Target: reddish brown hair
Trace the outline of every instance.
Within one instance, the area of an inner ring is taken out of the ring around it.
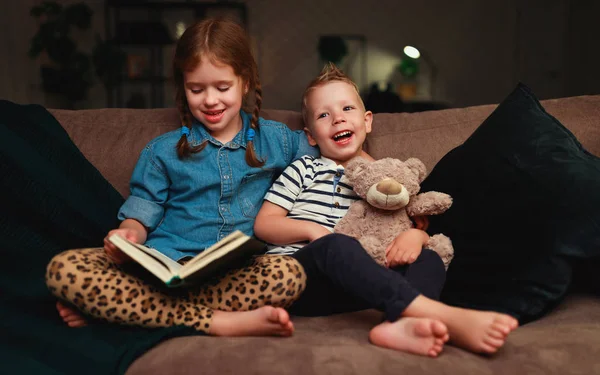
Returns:
[[[258,130],[258,121],[262,100],[262,89],[259,81],[257,65],[252,54],[247,34],[241,26],[232,21],[224,19],[208,19],[195,23],[186,29],[177,44],[173,64],[173,73],[176,91],[176,102],[180,115],[182,126],[186,126],[191,128],[192,116],[186,99],[184,83],[184,72],[192,70],[200,63],[201,58],[206,58],[214,62],[231,66],[235,74],[241,78],[244,86],[254,93],[254,107],[252,111],[251,124],[252,129]],[[177,145],[177,151],[180,158],[188,157],[192,153],[200,152],[206,145],[206,143],[193,147],[189,143],[186,136],[182,135]],[[246,161],[248,165],[255,167],[264,166],[264,161],[259,159],[255,153],[252,140],[246,146]],[[249,94],[245,94],[244,102],[247,106]]]
[[[305,125],[308,126],[307,117],[307,98],[311,91],[318,87],[330,82],[337,81],[345,82],[354,88],[364,109],[364,105],[357,85],[341,70],[333,63],[329,62],[323,68],[319,75],[310,82],[304,92],[302,97],[301,110]]]

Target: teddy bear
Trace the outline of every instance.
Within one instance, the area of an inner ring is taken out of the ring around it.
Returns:
[[[418,159],[410,158],[404,162],[398,159],[385,158],[371,162],[357,156],[349,162],[344,173],[357,195],[363,199],[351,204],[347,213],[335,226],[334,232],[348,235],[357,239],[376,262],[386,266],[386,248],[399,233],[413,227],[411,217],[444,213],[452,204],[452,198],[447,194],[439,192],[427,192],[418,194],[420,189],[420,183],[424,180],[426,173],[425,165]],[[441,233],[431,236],[425,247],[436,251],[442,259],[446,270],[453,257],[454,250],[450,239]]]

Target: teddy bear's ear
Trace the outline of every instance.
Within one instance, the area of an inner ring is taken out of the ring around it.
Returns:
[[[418,180],[420,184],[425,178],[426,174],[426,168],[423,162],[416,158],[408,158],[405,163],[411,169],[414,174],[418,176]]]
[[[369,162],[365,159],[362,157],[358,156],[349,161],[345,168],[345,174],[348,178],[352,178],[356,176],[360,175]]]

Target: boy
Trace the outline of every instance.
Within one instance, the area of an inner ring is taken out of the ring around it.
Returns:
[[[302,111],[309,143],[320,148],[321,158],[304,157],[291,164],[272,186],[257,217],[254,228],[257,236],[270,243],[282,246],[270,249],[270,253],[292,255],[302,264],[307,275],[306,290],[290,309],[293,314],[313,316],[375,308],[384,312],[386,320],[372,329],[369,338],[375,345],[422,355],[437,357],[449,337],[457,345],[477,353],[493,353],[504,344],[505,338],[518,324],[514,318],[503,314],[456,308],[437,302],[445,277],[443,263],[437,254],[428,249],[422,250],[429,236],[419,229],[412,229],[399,235],[387,249],[388,268],[381,267],[371,259],[357,241],[347,236],[331,233],[336,223],[346,212],[351,202],[358,199],[343,177],[343,167],[354,157],[363,155],[362,146],[367,135],[371,130],[373,114],[365,109],[355,84],[331,63],[310,83],[303,96]]]

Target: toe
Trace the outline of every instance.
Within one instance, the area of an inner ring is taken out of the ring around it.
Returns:
[[[280,320],[280,314],[277,308],[275,308],[271,306],[265,306],[261,309],[264,309],[266,316],[268,321],[274,323],[281,323]]]
[[[507,328],[503,326],[495,324],[490,327],[492,328],[488,330],[487,334],[491,337],[498,339],[505,339],[508,333]]]
[[[481,352],[491,354],[496,353],[498,349],[499,348],[488,344],[483,343],[481,347]]]
[[[518,325],[518,321],[514,318],[511,316],[503,314],[499,314],[494,321],[495,323],[499,323],[504,325],[510,328],[510,329],[514,329]]]
[[[497,348],[501,347],[504,344],[504,340],[491,337],[487,337],[484,339],[484,343],[487,345]]]
[[[278,317],[280,324],[284,325],[288,325],[290,322],[291,324],[289,315],[285,309],[281,308],[277,308],[278,312]]]
[[[443,337],[448,334],[448,330],[445,324],[440,321],[436,320],[435,319],[432,323],[431,327],[432,331],[436,337]]]
[[[505,324],[496,322],[495,323],[491,325],[488,333],[494,331],[500,333],[505,337],[511,332],[511,327]]]
[[[68,315],[63,317],[63,321],[67,322],[71,322],[80,321],[82,320],[81,317],[80,317],[76,315]]]
[[[69,327],[74,328],[78,328],[83,327],[86,325],[85,321],[79,320],[75,320],[77,321],[71,321],[67,323]]]

